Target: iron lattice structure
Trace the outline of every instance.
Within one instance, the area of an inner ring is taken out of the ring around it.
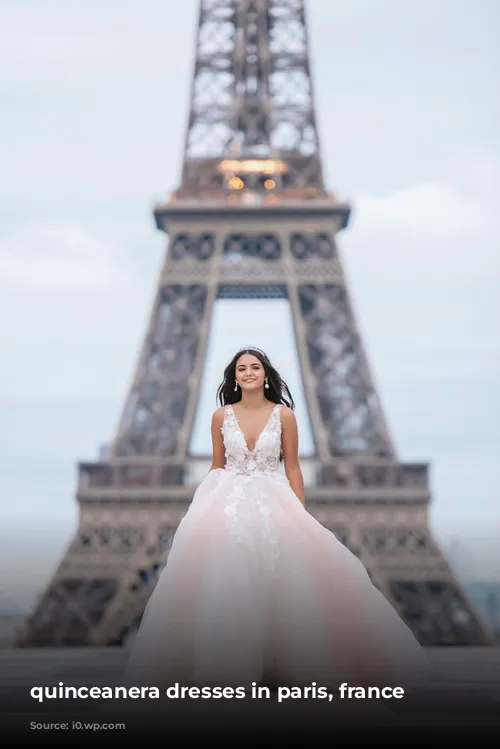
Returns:
[[[490,645],[490,639],[430,533],[428,528],[429,480],[427,464],[402,462],[398,457],[367,362],[336,243],[336,234],[348,225],[351,209],[324,188],[303,0],[201,0],[191,98],[180,187],[154,211],[157,227],[169,236],[169,244],[136,370],[113,443],[101,461],[80,464],[77,495],[80,511],[79,528],[52,579],[18,638],[18,646],[73,645],[113,645],[123,643],[137,626],[166,558],[175,530],[189,505],[198,479],[198,461],[189,451],[214,304],[218,298],[283,298],[289,301],[316,452],[304,465],[308,509],[363,561],[374,583],[387,596],[424,645]]]
[[[200,3],[195,62],[182,177],[183,193],[201,195],[220,186],[219,162],[242,152],[264,157],[272,154],[286,154],[287,172],[282,178],[286,185],[301,189],[308,187],[320,191],[324,189],[309,58],[304,3],[296,0],[259,0],[235,2],[231,0],[208,0]]]

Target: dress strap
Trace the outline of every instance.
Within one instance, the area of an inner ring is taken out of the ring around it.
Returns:
[[[280,403],[279,403],[274,406],[275,416],[277,415],[278,420],[280,420],[280,416],[282,407],[282,404]]]
[[[223,410],[223,420],[221,428],[221,432],[224,432],[228,419],[228,405],[224,405]]]

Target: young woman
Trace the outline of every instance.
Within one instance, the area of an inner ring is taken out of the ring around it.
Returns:
[[[291,393],[265,353],[254,347],[239,351],[226,368],[217,395],[220,406],[212,416],[213,461],[210,472],[197,488],[191,504],[177,530],[166,564],[147,606],[129,660],[125,681],[130,684],[167,687],[173,684],[219,686],[281,685],[308,686],[313,683],[337,688],[343,681],[356,686],[400,686],[407,680],[424,676],[428,670],[427,659],[412,633],[372,582],[360,560],[305,510],[304,485],[298,457],[298,433]]]

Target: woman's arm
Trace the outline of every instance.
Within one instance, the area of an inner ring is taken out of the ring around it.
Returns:
[[[226,467],[225,466],[225,449],[221,429],[223,424],[224,410],[223,407],[218,409],[213,413],[211,425],[211,429],[213,452],[212,464],[209,471]]]
[[[280,409],[281,414],[283,455],[285,467],[285,472],[291,488],[303,505],[305,505],[304,481],[299,462],[298,451],[298,432],[296,418],[294,412],[286,406]]]

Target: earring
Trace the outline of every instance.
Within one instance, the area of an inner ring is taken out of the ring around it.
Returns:
[[[265,382],[265,388],[268,389],[269,387],[268,379],[266,377]]]
[[[236,392],[238,388],[238,384],[236,380],[234,390]]]

